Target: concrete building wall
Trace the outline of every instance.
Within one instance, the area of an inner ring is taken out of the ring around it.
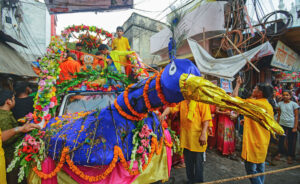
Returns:
[[[18,8],[13,10],[14,9],[3,8],[3,14],[2,19],[4,27],[3,29],[5,33],[11,36],[16,39],[20,42],[28,47],[27,49],[13,44],[9,44],[12,46],[24,57],[26,61],[30,62],[34,61],[45,53],[46,49],[50,42],[51,26],[51,21],[50,16],[45,4],[32,0],[23,0],[18,3]],[[11,17],[12,23],[6,23],[6,17]]]
[[[136,13],[133,13],[129,19],[123,24],[124,32],[124,36],[128,38],[131,48],[138,53],[143,60],[143,62],[149,65],[154,64],[156,64],[159,60],[159,56],[153,55],[150,52],[150,37],[161,30],[165,27],[165,24],[147,17],[140,15]]]

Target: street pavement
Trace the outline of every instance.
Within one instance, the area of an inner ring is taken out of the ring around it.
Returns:
[[[238,156],[233,159],[222,155],[216,150],[207,150],[205,166],[204,171],[204,178],[205,182],[218,180],[221,179],[229,178],[246,175],[243,161],[239,157],[240,153],[237,153]],[[266,176],[265,180],[265,184],[300,184],[300,169],[294,169],[296,170],[291,170],[279,173]],[[186,177],[185,168],[176,169],[172,168],[170,180],[165,183],[170,184],[182,184],[186,183],[187,179]],[[300,161],[297,161],[292,164],[286,164],[286,158],[282,158],[282,160],[275,163],[277,165],[275,166],[267,162],[266,167],[266,171],[274,170],[288,167],[298,165],[300,165]],[[233,182],[226,182],[232,184],[251,184],[249,179]]]

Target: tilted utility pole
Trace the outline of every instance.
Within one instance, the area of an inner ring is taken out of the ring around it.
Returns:
[[[3,20],[2,15],[2,14],[3,0],[0,0],[0,29],[1,31],[3,29],[3,25],[2,21]]]

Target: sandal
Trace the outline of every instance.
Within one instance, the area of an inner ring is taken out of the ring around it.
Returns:
[[[274,160],[279,161],[280,161],[281,155],[279,154],[275,156],[274,159]]]
[[[179,164],[174,166],[174,169],[185,168],[185,166],[186,168],[185,163],[181,163]]]
[[[287,161],[288,164],[293,164],[293,160],[292,157],[288,156]]]

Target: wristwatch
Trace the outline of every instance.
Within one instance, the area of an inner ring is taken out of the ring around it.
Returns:
[[[14,129],[16,133],[19,133],[19,127],[15,127]]]

